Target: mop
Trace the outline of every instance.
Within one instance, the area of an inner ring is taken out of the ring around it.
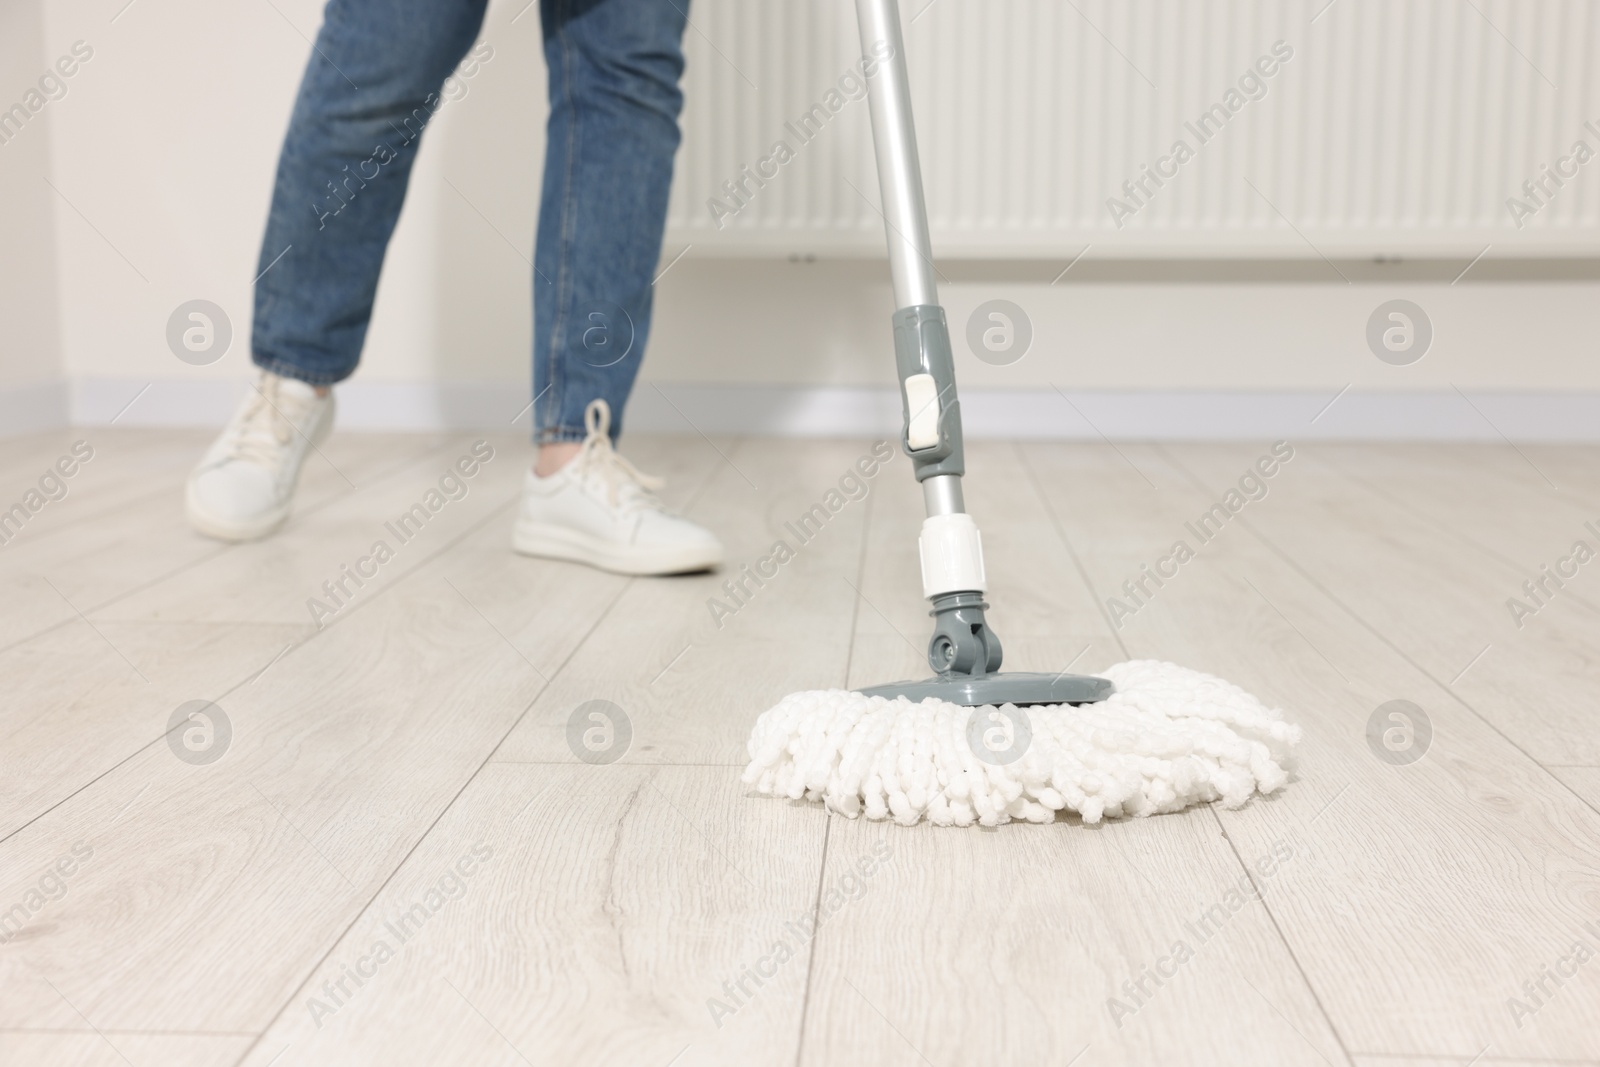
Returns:
[[[1234,808],[1286,785],[1301,730],[1236,685],[1174,664],[1142,659],[1114,665],[1098,676],[1000,671],[1002,648],[987,620],[986,581],[979,530],[966,511],[960,481],[965,472],[960,411],[947,323],[936,289],[897,0],[857,0],[863,56],[882,57],[881,69],[869,72],[869,102],[896,306],[892,327],[903,414],[902,445],[921,485],[927,515],[919,539],[923,591],[936,624],[927,651],[933,677],[854,690],[793,693],[759,717],[747,746],[750,760],[742,781],[764,794],[817,802],[845,816],[962,826],[1053,821],[1063,809],[1092,824],[1106,817],[1145,816],[1217,801]]]

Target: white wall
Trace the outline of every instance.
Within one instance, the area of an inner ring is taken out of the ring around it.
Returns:
[[[295,92],[321,18],[320,0],[220,5],[197,0],[135,4],[116,14],[124,0],[52,0],[47,25],[48,48],[56,53],[83,39],[96,49],[69,98],[56,106],[58,183],[88,219],[68,218],[61,228],[66,372],[85,382],[235,381],[247,372],[250,299],[275,164]],[[430,127],[383,279],[360,381],[521,380],[531,335],[528,276],[542,146],[544,74],[537,10],[511,23],[521,6],[496,5],[484,29],[496,55]],[[210,299],[230,314],[235,340],[230,354],[211,366],[195,369],[177,361],[164,342],[167,317],[182,301]]]
[[[1537,267],[1512,277],[1493,251],[1457,285],[1448,284],[1463,263],[1345,269],[1348,284],[1316,258],[1300,264],[1148,266],[1133,275],[1090,254],[1057,285],[1049,282],[1079,250],[1030,263],[941,263],[971,421],[1004,429],[1017,395],[1099,390],[1107,432],[1150,432],[1127,408],[1145,393],[1166,404],[1198,389],[1246,406],[1190,406],[1203,424],[1186,432],[1253,433],[1250,411],[1294,412],[1351,384],[1350,399],[1398,391],[1419,399],[1358,432],[1491,434],[1453,392],[1458,386],[1492,406],[1577,390],[1582,404],[1555,435],[1600,434],[1600,361],[1591,358],[1600,279]],[[249,300],[273,170],[296,87],[320,19],[320,0],[230,4],[175,0],[49,0],[41,45],[26,46],[29,5],[8,4],[5,17],[23,24],[0,47],[34,54],[6,61],[8,93],[19,92],[31,71],[83,39],[95,49],[63,98],[47,107],[55,183],[74,208],[57,201],[61,370],[73,383],[77,418],[101,422],[154,382],[122,422],[214,422],[248,370]],[[544,72],[536,7],[496,0],[482,34],[496,54],[430,128],[382,284],[364,365],[343,393],[346,424],[494,423],[526,404],[531,328],[529,266],[542,160]],[[879,259],[800,263],[712,259],[692,248],[660,281],[657,326],[643,378],[662,383],[697,421],[732,428],[775,403],[773,386],[807,386],[816,430],[893,420],[886,267]],[[13,354],[53,349],[48,276],[6,256],[6,290],[28,340],[6,339],[0,382],[38,380],[43,357]],[[969,356],[960,336],[972,308],[994,295],[1022,304],[1037,327],[1033,351],[1013,367],[990,367]],[[1364,322],[1377,303],[1398,295],[1417,301],[1432,315],[1438,335],[1427,358],[1408,368],[1382,364],[1365,348]],[[165,320],[181,301],[212,299],[233,318],[234,348],[216,365],[195,369],[166,349]],[[10,159],[17,144],[0,148],[8,201],[50,208],[35,156],[30,177]],[[6,211],[6,222],[42,264],[51,252],[34,210]],[[633,426],[682,426],[648,384],[636,394]],[[699,33],[715,39],[720,27],[697,22],[688,39],[691,64],[719,62]],[[1038,427],[1086,435],[1093,431],[1059,411],[1038,415]],[[1450,419],[1413,425],[1440,404],[1454,404],[1477,430]],[[1517,417],[1532,437],[1555,424],[1537,406]],[[1337,432],[1344,401],[1318,427]]]
[[[24,432],[58,422],[64,413],[64,396],[60,387],[61,357],[57,323],[57,263],[53,228],[55,195],[48,186],[52,105],[47,105],[14,133],[8,123],[0,149],[0,434]],[[0,6],[0,111],[22,103],[46,68],[40,13],[43,0],[13,0]]]
[[[1459,284],[1449,284],[1466,261],[1392,265],[1342,263],[1348,284],[1321,262],[1151,264],[1125,261],[1101,264],[1086,256],[1060,283],[1050,282],[1071,260],[999,263],[941,262],[942,292],[964,385],[1016,388],[1127,389],[1335,389],[1386,390],[1467,389],[1498,390],[1600,388],[1600,361],[1591,358],[1600,322],[1600,266],[1480,262]],[[870,261],[799,263],[730,260],[694,262],[687,256],[662,282],[653,375],[664,380],[883,385],[894,381],[888,313],[893,303],[885,263]],[[1411,299],[1431,317],[1436,332],[1428,355],[1410,366],[1393,366],[1376,359],[1364,340],[1367,320],[1378,305],[1393,298]],[[1007,298],[1027,312],[1036,334],[1029,354],[1007,367],[976,360],[965,343],[965,325],[980,302]]]

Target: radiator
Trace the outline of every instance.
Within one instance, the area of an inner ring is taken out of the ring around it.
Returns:
[[[1496,255],[1591,255],[1600,252],[1600,157],[1600,89],[1587,58],[1596,54],[1597,3],[1576,0],[901,0],[933,238],[941,256],[1070,257],[1093,245],[1095,255],[1233,256],[1473,255],[1492,245]],[[669,242],[707,254],[851,254],[882,251],[883,239],[866,103],[852,98],[861,51],[850,0],[693,0],[686,43],[684,132],[669,215]]]

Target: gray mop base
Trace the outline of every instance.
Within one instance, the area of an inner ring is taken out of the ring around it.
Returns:
[[[1004,672],[979,678],[957,675],[891,683],[858,690],[865,695],[892,699],[902,696],[915,703],[930,697],[966,707],[976,706],[1085,704],[1104,700],[1116,692],[1113,683],[1104,678],[1063,673]]]

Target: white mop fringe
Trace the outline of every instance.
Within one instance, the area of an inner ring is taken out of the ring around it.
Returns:
[[[1099,672],[1116,685],[1115,695],[1097,704],[1033,706],[1024,709],[1033,735],[1020,755],[1007,764],[978,758],[967,738],[971,709],[938,700],[883,699],[845,690],[808,691],[789,695],[759,717],[747,746],[751,760],[741,779],[762,794],[823,802],[832,812],[911,825],[925,818],[940,826],[999,825],[1013,819],[1049,823],[1061,809],[1078,812],[1087,824],[1106,817],[1147,816],[1220,800],[1227,808],[1241,807],[1254,793],[1269,794],[1286,785],[1302,730],[1250,694],[1225,680],[1162,661],[1135,659]],[[1002,716],[1016,711],[1009,703],[1000,709]]]

